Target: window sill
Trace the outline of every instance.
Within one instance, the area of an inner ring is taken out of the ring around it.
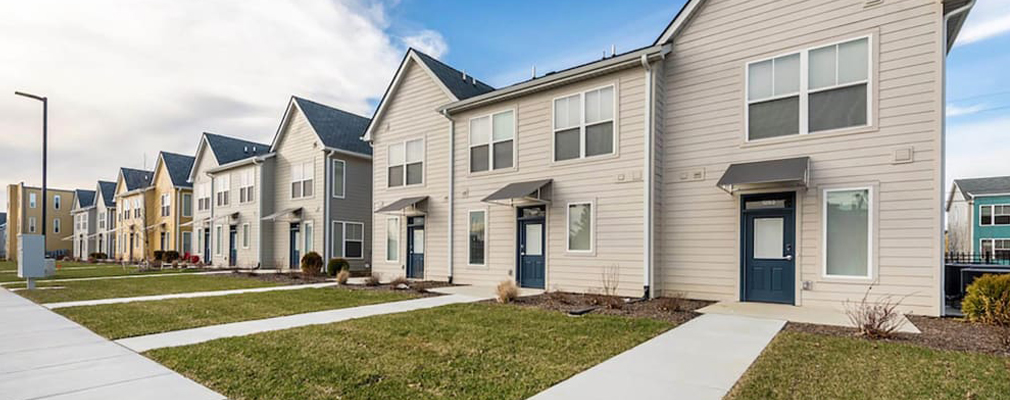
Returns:
[[[424,182],[417,184],[406,185],[396,186],[386,186],[387,190],[402,190],[416,188],[422,188],[426,187]]]
[[[485,171],[473,172],[468,172],[468,177],[478,178],[486,176],[504,175],[517,172],[519,168],[513,167],[509,168],[504,168]]]
[[[565,251],[565,256],[582,257],[595,257],[596,255],[596,251],[594,250],[592,251]]]
[[[738,146],[743,149],[748,148],[807,141],[812,140],[823,139],[875,132],[879,131],[879,128],[875,126],[860,126],[862,127],[845,128],[811,133],[790,135],[764,139],[751,140],[746,140]]]
[[[820,275],[819,281],[823,283],[840,284],[855,284],[864,285],[873,283],[875,279],[873,277],[859,276],[853,276],[849,277],[845,276],[834,276]]]
[[[615,152],[610,154],[600,155],[588,157],[578,158],[560,161],[552,160],[551,162],[551,166],[558,166],[558,167],[571,165],[586,164],[590,164],[600,162],[610,161],[616,159],[620,157],[619,153]]]

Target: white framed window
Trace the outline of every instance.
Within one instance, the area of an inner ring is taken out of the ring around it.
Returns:
[[[57,210],[61,209],[62,204],[61,199],[61,195],[54,195],[53,199],[54,201],[54,209]]]
[[[242,233],[241,231],[242,237],[242,249],[250,249],[251,233],[250,226],[249,222],[242,225]]]
[[[181,232],[181,249],[183,255],[188,254],[186,253],[192,254],[192,232]]]
[[[244,204],[253,202],[255,198],[254,194],[255,180],[254,170],[249,169],[244,171],[239,172],[240,184],[239,192],[240,196],[239,203]]]
[[[28,229],[29,233],[35,233],[37,229],[36,225],[36,218],[34,217],[29,217],[28,220]]]
[[[304,241],[303,248],[303,255],[308,253],[314,251],[314,240],[313,221],[307,221],[303,223],[302,229]]]
[[[98,229],[104,231],[106,227],[106,212],[102,212],[98,213],[97,219],[98,221]]]
[[[388,187],[395,187],[417,185],[423,184],[425,152],[424,139],[415,139],[391,145],[388,147],[387,168],[387,178]]]
[[[331,189],[333,198],[345,198],[346,172],[346,161],[335,159],[332,162],[332,180]]]
[[[508,110],[484,116],[470,119],[469,124],[469,146],[470,172],[480,172],[492,170],[509,169],[514,168],[516,155],[515,148],[516,119],[514,110]]]
[[[314,192],[314,163],[313,161],[291,165],[291,197],[292,199],[313,197]]]
[[[364,254],[364,224],[356,222],[333,221],[333,228],[334,244],[332,251],[334,257],[341,257],[347,259],[362,259]]]
[[[588,253],[592,252],[594,248],[595,216],[595,206],[594,202],[573,202],[567,204],[567,251],[575,253]]]
[[[488,219],[486,210],[472,210],[468,212],[468,266],[485,266],[487,257],[487,225]]]
[[[185,193],[181,195],[181,207],[182,211],[181,213],[183,217],[192,217],[192,193]]]
[[[400,218],[396,217],[388,217],[386,223],[386,253],[385,260],[388,262],[398,262],[399,258],[399,244],[400,222]]]
[[[33,209],[37,208],[37,197],[36,193],[29,193],[29,208]]]
[[[994,205],[981,205],[979,214],[980,216],[980,225],[986,225],[990,226],[1001,225],[1010,225],[1010,205],[1000,205],[996,204]]]
[[[746,63],[746,140],[751,141],[793,135],[800,135],[848,128],[869,126],[872,113],[872,103],[870,79],[872,75],[871,36],[866,36],[757,61]]]
[[[995,258],[1003,260],[1010,259],[1010,239],[997,238],[995,239],[980,239],[980,252],[983,257],[990,258]]]
[[[161,199],[161,216],[166,217],[170,216],[171,210],[171,194],[165,193],[167,194],[162,194]]]
[[[822,201],[823,208],[822,212],[823,264],[823,273],[826,278],[853,278],[868,279],[873,276],[873,265],[872,261],[873,245],[872,217],[873,205],[873,191],[868,187],[824,189]]]
[[[210,210],[211,206],[211,191],[209,182],[205,182],[197,185],[196,191],[197,199],[197,211],[203,211]]]
[[[141,208],[141,203],[140,199],[134,199],[134,218],[140,218],[141,216],[142,209]]]
[[[199,253],[202,255],[204,247],[203,238],[203,233],[204,229],[200,228],[196,230],[196,245],[195,252]]]
[[[553,150],[555,162],[613,154],[615,153],[617,139],[615,121],[616,100],[614,84],[604,87],[553,99]]]
[[[223,206],[228,206],[230,203],[230,175],[223,175],[214,177],[214,186],[216,201],[216,206],[220,207]]]
[[[214,235],[215,233],[215,255],[221,255],[223,250],[223,233],[221,225],[216,225]]]
[[[60,233],[61,229],[61,221],[58,217],[53,220],[53,232],[56,233]]]

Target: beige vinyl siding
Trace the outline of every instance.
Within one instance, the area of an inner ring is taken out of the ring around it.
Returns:
[[[546,289],[585,292],[602,292],[602,276],[608,268],[616,267],[619,278],[618,290],[621,294],[635,296],[643,294],[643,201],[645,71],[638,67],[468,111],[455,116],[456,169],[455,218],[455,282],[480,285],[494,285],[503,280],[515,279],[517,259],[516,209],[505,205],[482,203],[481,199],[510,183],[552,178],[552,204],[547,207]],[[553,162],[553,100],[557,98],[603,87],[614,85],[616,154],[559,162]],[[517,160],[516,168],[471,174],[469,170],[469,119],[510,109],[515,110],[517,119],[515,141]],[[586,201],[594,203],[594,211],[593,253],[580,254],[567,251],[567,204]],[[470,210],[488,210],[488,218],[486,243],[488,255],[485,266],[468,266],[468,223]]]
[[[325,221],[323,205],[325,199],[324,172],[324,154],[320,141],[308,121],[297,107],[293,107],[279,142],[273,150],[276,154],[274,164],[273,207],[277,210],[302,207],[302,223],[311,221],[313,228],[313,250],[323,256],[324,227]],[[264,261],[265,266],[286,269],[290,264],[289,222],[266,222],[272,225],[270,229],[277,234],[271,235],[273,259]],[[313,163],[313,196],[291,199],[291,170],[293,165],[299,165],[307,162]],[[299,242],[300,255],[304,257],[304,235]],[[237,185],[233,197],[238,200]],[[233,186],[238,183],[233,180]]]
[[[371,160],[363,157],[339,154],[330,157],[329,168],[327,176],[332,177],[333,160],[339,160],[344,162],[344,198],[334,198],[331,191],[330,206],[330,222],[328,227],[331,231],[331,237],[341,241],[341,232],[333,232],[333,221],[348,222],[355,222],[363,224],[362,259],[347,259],[352,270],[365,270],[367,265],[372,265],[372,238],[371,234],[372,220],[372,195],[373,173]],[[336,252],[330,252],[331,258],[343,257],[342,241],[337,246]],[[334,240],[330,240],[327,246],[332,246]]]
[[[377,127],[373,139],[373,210],[405,197],[428,196],[425,232],[425,280],[448,280],[447,238],[448,234],[449,121],[434,110],[452,100],[423,68],[409,58],[403,71],[400,84],[388,97],[385,111],[381,118],[372,123]],[[387,182],[387,154],[389,145],[419,138],[424,138],[425,152],[423,185],[389,188]],[[373,271],[384,278],[391,278],[406,275],[406,218],[400,218],[398,262],[386,262],[386,214],[373,214]],[[457,263],[454,269],[458,270],[462,267]]]
[[[196,157],[194,164],[193,200],[193,220],[198,222],[193,224],[193,246],[195,254],[199,255],[203,262],[219,267],[223,266],[215,260],[213,247],[211,250],[209,260],[204,259],[206,255],[204,251],[203,234],[204,230],[211,230],[210,243],[214,243],[212,225],[202,221],[212,217],[214,202],[214,196],[212,188],[212,178],[207,175],[207,171],[218,167],[217,161],[209,147],[205,147]],[[205,184],[211,192],[210,195],[211,208],[204,210],[199,210],[198,204],[200,192],[200,187]]]
[[[164,163],[160,163],[158,169],[155,173],[153,196],[153,206],[148,216],[151,221],[150,225],[160,224],[150,230],[152,251],[178,251],[181,257],[184,253],[181,248],[181,232],[192,232],[192,226],[181,226],[191,221],[192,217],[181,217],[182,193],[191,194],[192,190],[188,188],[176,188],[173,184],[169,173]],[[170,199],[169,211],[168,216],[162,216],[162,195],[168,195]],[[166,233],[166,248],[161,247],[161,236],[162,232]]]
[[[96,223],[94,231],[98,234],[95,238],[96,244],[96,250],[92,251],[104,253],[111,258],[115,258],[116,254],[116,245],[115,241],[119,231],[113,231],[117,226],[117,216],[115,207],[106,207],[105,200],[99,184],[95,197],[95,203]],[[98,224],[98,217],[104,213],[105,217],[105,228],[100,228]]]
[[[942,246],[939,237],[941,230],[941,87],[942,81],[941,6],[940,2],[894,1],[867,7],[861,2],[759,0],[744,2],[707,0],[674,43],[674,50],[664,63],[666,76],[663,153],[663,194],[661,276],[663,294],[683,293],[690,297],[717,300],[739,300],[739,199],[716,188],[715,183],[731,163],[805,156],[812,157],[809,190],[798,192],[797,227],[797,285],[811,280],[813,290],[797,292],[797,304],[840,308],[842,300],[860,298],[870,281],[846,282],[822,278],[822,192],[825,188],[873,186],[875,202],[873,270],[880,283],[874,293],[906,296],[904,307],[917,313],[939,314],[939,276]],[[849,134],[819,133],[758,143],[744,143],[746,62],[871,34],[872,128]],[[914,163],[892,163],[894,150],[914,148]],[[679,181],[679,172],[704,169],[704,181]]]
[[[229,266],[229,251],[230,247],[229,226],[235,226],[237,233],[236,253],[237,258],[236,266],[242,268],[252,268],[257,266],[260,262],[259,244],[257,239],[260,229],[260,205],[259,180],[260,169],[258,165],[249,164],[216,172],[214,176],[229,176],[230,192],[229,206],[217,206],[212,193],[212,203],[215,219],[212,223],[212,226],[222,225],[222,242],[223,249],[218,256],[216,249],[212,249],[212,256],[215,266]],[[241,174],[251,170],[255,184],[253,189],[254,201],[249,203],[240,203]],[[246,223],[250,226],[249,248],[243,247],[243,227]],[[238,218],[234,219],[226,216],[238,212]],[[212,230],[211,241],[216,244],[216,239]]]

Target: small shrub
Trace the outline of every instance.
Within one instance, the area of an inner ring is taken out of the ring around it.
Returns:
[[[156,261],[162,261],[164,258],[165,252],[160,250],[157,250],[153,252],[155,262]]]
[[[370,275],[365,281],[365,285],[374,287],[375,286],[379,286],[381,283],[379,279],[376,275]]]
[[[336,276],[337,282],[341,285],[345,285],[347,282],[350,276],[350,274],[348,270],[341,270]]]
[[[317,252],[309,252],[302,257],[301,264],[301,272],[307,276],[315,276],[321,273],[323,265],[322,257]]]
[[[616,263],[611,265],[605,266],[602,272],[601,279],[603,294],[610,296],[616,296],[619,285],[619,267]]]
[[[517,298],[519,294],[519,290],[518,286],[514,282],[510,280],[506,280],[498,284],[496,288],[496,298],[499,303],[509,303],[513,301]]]
[[[163,255],[164,261],[170,263],[177,261],[180,257],[180,255],[178,251],[166,251]]]
[[[591,303],[595,305],[610,309],[618,310],[623,309],[625,303],[623,299],[619,297],[595,294],[596,295],[591,295]]]
[[[394,289],[401,285],[405,285],[409,287],[409,282],[405,277],[401,276],[394,279],[390,282],[390,286]]]
[[[684,311],[684,306],[685,300],[680,294],[675,294],[674,296],[658,298],[654,300],[657,304],[658,308],[663,311],[673,312]]]
[[[977,279],[967,288],[965,297],[962,302],[962,312],[968,320],[995,326],[999,341],[1007,352],[1010,352],[1010,274],[997,275],[987,274]]]
[[[422,293],[427,293],[429,289],[437,286],[431,282],[425,281],[415,281],[410,284],[410,287],[415,290]]]
[[[567,305],[572,304],[571,296],[567,293],[560,291],[555,290],[547,293],[547,297],[552,301]]]
[[[869,301],[869,295],[873,287],[871,283],[860,302],[854,302],[847,300],[844,303],[845,312],[851,322],[858,330],[860,335],[875,339],[882,339],[891,338],[904,325],[905,321],[897,310],[907,296],[897,299],[889,295],[881,297],[874,301]]]
[[[338,272],[345,270],[350,270],[350,266],[347,260],[340,258],[333,258],[328,261],[327,266],[327,274],[330,276],[336,276]]]

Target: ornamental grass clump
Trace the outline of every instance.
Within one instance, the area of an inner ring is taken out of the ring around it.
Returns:
[[[519,293],[519,289],[517,285],[510,280],[500,282],[496,289],[496,298],[499,303],[509,303],[513,301],[518,297]]]

